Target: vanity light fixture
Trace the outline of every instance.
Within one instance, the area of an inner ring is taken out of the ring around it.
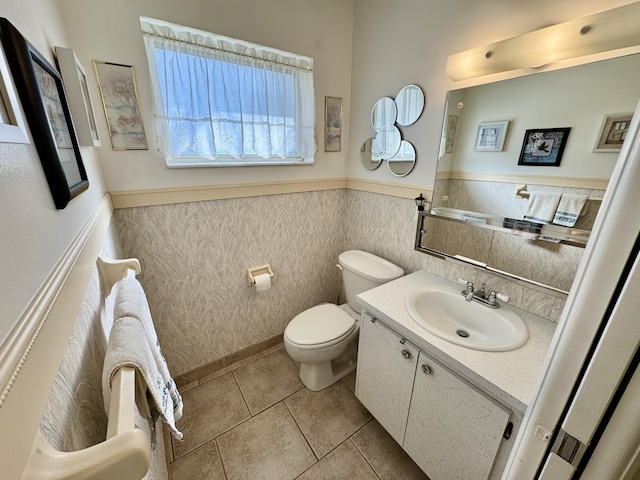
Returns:
[[[426,200],[423,196],[421,192],[420,195],[414,199],[417,206],[418,211],[424,211],[425,208],[424,207]]]
[[[640,52],[640,1],[574,20],[551,26],[502,41],[450,55],[447,60],[446,73],[454,82],[471,80],[489,75],[500,75],[506,78],[519,74],[551,64],[551,69],[569,66],[585,62],[581,57],[591,56],[589,61],[602,60],[618,56]]]

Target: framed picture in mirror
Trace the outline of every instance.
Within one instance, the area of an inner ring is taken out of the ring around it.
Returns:
[[[83,164],[75,131],[60,74],[21,34],[6,18],[0,18],[0,28],[3,46],[38,154],[57,209],[63,209],[74,198],[89,187],[87,175]]]
[[[342,98],[336,97],[325,96],[325,127],[324,150],[326,152],[341,152],[341,147],[342,114]]]
[[[571,127],[557,128],[534,129],[526,130],[520,155],[518,165],[541,166],[559,166],[567,141]]]
[[[497,152],[503,150],[504,144],[509,123],[508,121],[501,121],[497,122],[488,122],[479,124],[477,134],[474,151]]]
[[[613,114],[605,115],[595,147],[592,151],[596,152],[619,152],[621,149],[627,134],[633,115],[633,113],[622,113],[620,114]]]
[[[453,115],[449,114],[447,118],[446,128],[445,132],[444,153],[452,153],[454,147],[456,135],[457,127],[459,118],[457,115]]]

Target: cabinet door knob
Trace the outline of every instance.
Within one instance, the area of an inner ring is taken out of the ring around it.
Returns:
[[[429,375],[431,374],[431,369],[428,365],[424,364],[421,367],[422,370],[424,374]]]
[[[402,350],[401,353],[404,359],[410,359],[411,357],[411,353],[407,350]]]

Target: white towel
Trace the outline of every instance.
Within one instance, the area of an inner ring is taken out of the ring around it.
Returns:
[[[550,223],[554,217],[556,211],[560,200],[561,194],[557,193],[541,192],[531,192],[529,198],[526,211],[523,217],[525,219],[537,223]]]
[[[103,373],[103,385],[106,407],[108,412],[111,378],[120,365],[134,365],[146,383],[145,390],[150,398],[149,408],[139,407],[142,414],[151,413],[151,419],[155,422],[158,416],[167,424],[175,438],[182,439],[182,434],[174,424],[181,418],[183,406],[182,399],[175,383],[171,377],[166,361],[162,354],[144,291],[139,282],[134,277],[127,277],[117,282],[114,317],[114,324],[111,331]]]
[[[553,223],[569,227],[573,227],[574,226],[584,207],[587,200],[587,195],[575,194],[564,194],[561,198],[553,219]]]

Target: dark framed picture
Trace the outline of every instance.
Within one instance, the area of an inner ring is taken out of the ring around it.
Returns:
[[[69,201],[87,189],[89,184],[82,160],[61,77],[57,71],[20,33],[6,18],[0,18],[0,34],[7,59],[39,157],[57,209],[64,209]]]
[[[570,126],[565,128],[558,128],[536,129],[526,130],[520,155],[518,165],[545,166],[559,166],[566,144],[570,130]]]

